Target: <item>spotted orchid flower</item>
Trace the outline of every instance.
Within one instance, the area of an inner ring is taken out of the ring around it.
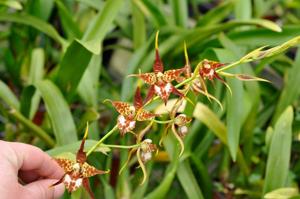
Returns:
[[[205,59],[204,59],[200,68],[199,71],[200,76],[204,79],[208,79],[212,81],[215,78],[219,80],[223,83],[225,83],[225,80],[220,77],[216,71],[216,69],[225,65],[225,64],[220,63],[218,62],[212,61]]]
[[[64,158],[55,158],[56,161],[59,165],[63,169],[65,173],[60,180],[52,185],[50,186],[55,186],[63,182],[65,186],[68,191],[68,192],[72,192],[76,191],[79,187],[83,186],[87,191],[90,195],[91,198],[94,199],[95,198],[93,192],[92,192],[90,187],[88,178],[99,174],[105,174],[109,172],[110,171],[105,171],[99,170],[94,167],[90,165],[86,162],[87,159],[86,154],[84,151],[84,146],[85,142],[88,132],[88,127],[87,125],[84,137],[82,140],[81,144],[76,156],[76,161]]]
[[[134,99],[134,103],[135,104],[131,105],[129,103],[118,101],[111,101],[112,104],[115,108],[120,114],[117,119],[117,123],[118,129],[119,129],[122,136],[126,134],[127,132],[131,132],[135,127],[136,121],[144,121],[151,120],[155,118],[156,114],[150,112],[144,109],[143,108],[143,100],[141,96],[140,89],[141,88],[137,87]]]
[[[150,85],[149,91],[147,96],[145,100],[146,102],[150,100],[153,96],[155,94],[161,98],[164,102],[166,104],[168,100],[171,93],[172,93],[181,97],[183,97],[183,94],[179,91],[172,85],[172,81],[177,80],[175,81],[180,81],[180,75],[186,71],[186,68],[176,69],[164,71],[164,68],[162,60],[160,58],[158,47],[158,33],[157,31],[156,38],[156,42],[155,49],[156,47],[155,56],[155,61],[153,65],[153,72],[136,74],[130,76],[137,76],[142,79],[145,83]]]
[[[225,81],[220,75],[227,77],[234,78],[236,78],[243,81],[261,81],[268,82],[270,81],[260,78],[245,74],[233,74],[225,72],[224,72],[218,68],[225,66],[225,64],[214,61],[209,61],[211,60],[204,59],[200,64],[199,74],[201,78],[206,79],[208,79],[212,81],[215,79],[217,79],[221,81],[228,89],[230,93],[232,93],[231,89],[227,83]],[[227,66],[223,69],[228,68],[229,68],[229,66]]]

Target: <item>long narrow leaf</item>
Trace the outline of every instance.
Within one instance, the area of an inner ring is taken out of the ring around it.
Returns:
[[[27,14],[18,14],[16,13],[14,14],[0,13],[0,21],[11,22],[20,23],[22,24],[31,26],[42,32],[50,37],[59,43],[64,47],[68,44],[67,43],[64,38],[62,38],[54,28],[49,24],[40,19],[33,16],[31,16]]]
[[[10,89],[4,82],[0,80],[0,99],[4,101],[5,103],[18,110],[19,110],[20,104],[18,100],[14,94]]]
[[[67,103],[59,89],[49,80],[43,80],[36,84],[37,87],[45,103],[47,111],[50,117],[51,122],[56,139],[59,146],[77,141],[77,133],[73,118]]]
[[[268,154],[266,173],[263,192],[267,193],[278,188],[285,187],[288,175],[290,158],[291,154],[292,131],[293,111],[292,107],[289,106],[281,115],[277,121],[275,125],[273,134],[271,139],[270,148]]]

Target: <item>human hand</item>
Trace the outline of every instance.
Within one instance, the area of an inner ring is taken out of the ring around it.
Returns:
[[[30,145],[19,143],[0,141],[0,199],[55,199],[60,197],[64,192],[64,185],[62,184],[53,187],[49,187],[63,176],[64,172],[53,159],[44,152],[38,148]],[[19,183],[21,179],[23,183]]]

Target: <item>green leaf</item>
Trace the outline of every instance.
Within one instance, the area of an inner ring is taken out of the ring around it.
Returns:
[[[154,23],[157,28],[160,27],[161,27],[167,24],[165,17],[157,5],[153,2],[149,0],[133,0],[133,1],[136,5],[143,13],[145,16],[150,18]]]
[[[226,127],[223,122],[219,119],[217,115],[213,112],[205,105],[202,103],[198,102],[195,107],[193,115],[195,119],[199,120],[207,126],[220,140],[223,144],[227,145],[227,132]],[[249,175],[249,169],[246,163],[245,164],[245,159],[240,149],[238,147],[237,156],[237,162],[245,175]]]
[[[59,13],[60,19],[64,30],[68,36],[68,38],[72,38],[70,39],[77,38],[81,38],[82,34],[80,30],[78,25],[75,22],[72,15],[65,5],[64,5],[63,1],[59,0],[55,0]]]
[[[227,118],[226,116],[227,124],[227,137],[229,150],[232,158],[235,162],[239,144],[240,132],[242,124],[242,122],[243,112],[242,112],[244,104],[243,103],[243,83],[240,81],[236,79],[231,79],[227,78],[227,82],[232,91],[232,96],[229,91],[227,94],[226,98],[227,104]],[[215,51],[221,63],[226,63],[234,61],[237,57],[231,52],[233,51],[217,49]],[[231,73],[240,73],[241,69],[237,67],[230,70]]]
[[[103,3],[104,4],[102,0],[95,0],[97,1],[93,0],[77,0],[77,1],[87,5],[91,7],[100,11],[103,7]]]
[[[300,52],[299,48],[298,48],[295,60],[293,63],[292,68],[291,68],[287,71],[287,75],[284,80],[285,80],[284,87],[281,93],[279,100],[277,104],[275,113],[273,117],[273,121],[276,121],[279,116],[286,107],[291,104],[296,100],[297,100],[300,94],[300,88],[299,90],[300,80],[300,66],[299,68],[300,62]]]
[[[277,189],[266,194],[265,194],[263,198],[266,199],[290,199],[292,197],[297,196],[298,193],[298,189],[296,188],[281,188]]]
[[[96,107],[97,106],[98,98],[98,84],[101,67],[101,61],[102,56],[98,55],[93,55],[88,65],[78,86],[78,92],[80,96],[88,106]]]
[[[133,36],[134,48],[137,49],[143,45],[145,43],[146,39],[146,27],[144,15],[142,13],[135,4],[131,0],[132,4],[132,14],[133,32]]]
[[[14,94],[10,89],[4,82],[0,80],[0,98],[8,105],[16,109],[17,110],[19,110],[20,104],[18,100]]]
[[[53,10],[54,4],[54,0],[46,0],[48,1],[40,0],[30,0],[32,1],[27,1],[29,2],[25,5],[28,6],[28,14],[29,14],[38,18],[46,22],[47,21],[48,21]]]
[[[31,85],[35,85],[38,81],[42,80],[44,75],[44,71],[45,57],[44,50],[40,48],[34,48],[31,54],[30,62],[30,66],[28,78],[28,84]],[[40,96],[38,92],[37,93],[36,91],[30,99],[31,102],[30,107],[29,114],[29,118],[33,118],[33,117],[37,110],[40,102]]]
[[[211,129],[214,134],[225,144],[227,144],[227,134],[225,125],[224,125],[216,115],[215,113],[210,110],[207,106],[202,103],[198,102],[195,107],[193,115],[195,118],[202,122],[210,129]]]
[[[52,126],[57,142],[59,146],[71,143],[77,141],[77,133],[73,118],[68,105],[63,96],[60,90],[49,80],[44,80],[37,83],[36,85],[45,103],[47,112],[49,115]]]
[[[222,21],[232,12],[233,6],[234,5],[232,1],[228,1],[223,3],[213,8],[203,15],[198,21],[196,27],[202,27],[210,25],[216,24]]]
[[[18,10],[22,10],[22,6],[21,3],[15,0],[1,0],[0,3],[0,5],[4,5],[11,8]]]
[[[278,188],[281,188],[285,186],[287,181],[289,169],[289,165],[291,153],[292,131],[293,111],[292,107],[289,106],[281,115],[277,121],[275,125],[273,134],[271,138],[270,148],[268,154],[266,173],[263,192],[267,193]]]
[[[63,49],[67,44],[67,43],[64,38],[61,37],[58,33],[53,27],[53,26],[36,17],[25,14],[24,13],[20,14],[16,13],[11,14],[4,13],[0,13],[0,21],[8,22],[12,22],[19,23],[26,25],[31,26],[42,32],[50,37],[59,43],[63,46]]]
[[[32,100],[36,90],[34,86],[30,85],[32,86],[28,86],[23,89],[20,99],[21,104],[20,107],[20,112],[27,118],[31,118],[30,116],[32,101],[30,100]]]
[[[235,3],[235,15],[236,19],[241,20],[247,20],[251,19],[252,11],[252,7],[251,0],[236,0]]]
[[[188,1],[176,0],[169,0],[173,12],[172,12],[175,23],[178,26],[185,28],[187,27],[188,19]]]
[[[92,54],[91,52],[86,49],[83,45],[76,40],[74,40],[67,49],[60,63],[55,80],[56,83],[67,97],[68,97],[69,100],[73,96],[77,89],[77,87],[90,61]]]
[[[185,192],[188,197],[188,198],[193,199],[195,198],[200,199],[204,198],[202,193],[200,187],[199,187],[193,172],[191,168],[190,164],[188,160],[184,160],[186,161],[180,162],[180,163],[177,170],[177,175],[181,184],[181,185],[185,191]]]
[[[84,34],[83,39],[83,41],[89,41],[101,43],[111,26],[113,21],[117,15],[118,12],[123,4],[124,0],[109,0],[105,3],[104,7],[101,12],[99,12],[95,18],[91,23],[87,30]]]
[[[269,20],[261,19],[252,19],[250,20],[254,23],[260,24],[259,25],[275,32],[282,32],[281,26],[280,28],[276,23],[275,23]]]

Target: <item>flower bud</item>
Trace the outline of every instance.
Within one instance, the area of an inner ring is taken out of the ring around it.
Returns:
[[[157,149],[157,148],[155,144],[152,144],[152,140],[150,139],[145,139],[142,143],[140,149],[141,147],[141,158],[143,162],[145,162],[149,161],[152,157],[152,153],[156,151]]]
[[[178,127],[178,131],[177,131],[179,136],[182,138],[183,138],[187,135],[188,131],[188,127],[184,125],[185,126],[180,126]]]
[[[183,126],[190,122],[191,122],[191,118],[189,118],[184,114],[180,114],[177,116],[176,117],[174,121],[174,123],[178,126]]]

